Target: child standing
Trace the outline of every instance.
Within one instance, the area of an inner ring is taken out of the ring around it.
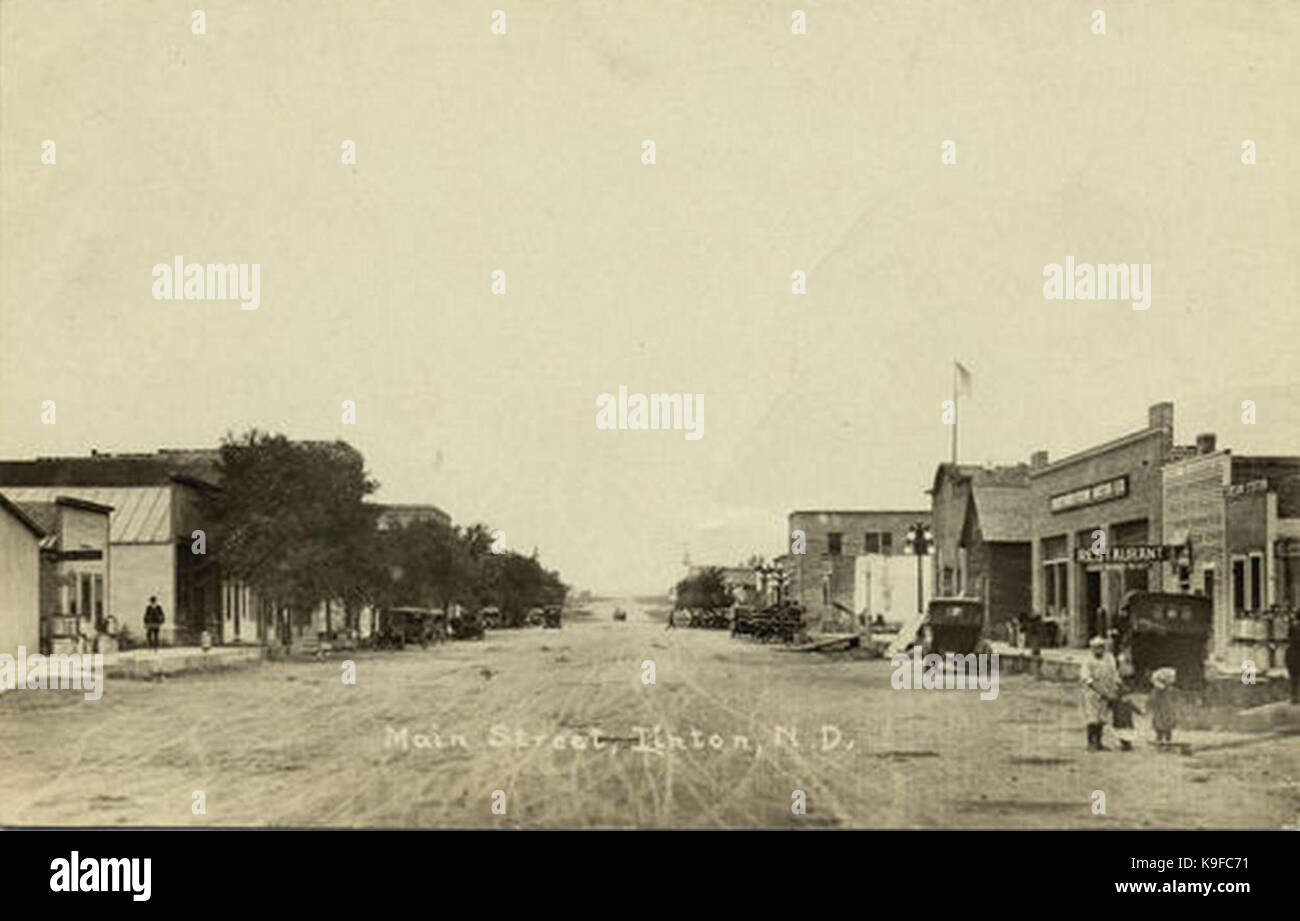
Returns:
[[[1148,699],[1148,706],[1158,746],[1164,747],[1172,744],[1172,732],[1176,724],[1174,701],[1174,684],[1176,680],[1176,671],[1169,667],[1162,667],[1153,672],[1151,677],[1153,689]]]
[[[1143,712],[1126,697],[1131,691],[1131,680],[1134,675],[1131,652],[1126,648],[1122,648],[1117,659],[1117,669],[1120,680],[1120,684],[1113,701],[1112,710],[1113,727],[1119,739],[1121,751],[1131,751],[1135,732],[1133,714]]]

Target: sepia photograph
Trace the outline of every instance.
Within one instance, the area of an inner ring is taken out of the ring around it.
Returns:
[[[1282,832],[1300,825],[1300,176],[1286,151],[1300,147],[1300,5],[1290,0],[624,0],[0,0],[0,752],[0,827],[69,833],[27,888],[147,900],[169,838],[96,845],[88,830],[289,830],[922,831],[922,849],[953,831],[1014,832],[1026,860],[1056,831],[1101,830],[1112,863],[1092,865],[1094,892],[1250,896],[1245,849],[1120,845],[1130,830]]]

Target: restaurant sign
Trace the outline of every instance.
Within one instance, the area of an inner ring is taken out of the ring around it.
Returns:
[[[1085,547],[1075,548],[1075,562],[1086,564],[1099,564],[1105,566],[1130,567],[1142,567],[1171,560],[1172,554],[1180,548],[1168,545],[1143,545],[1110,546],[1105,552],[1097,552]]]
[[[1128,495],[1129,480],[1127,474],[1117,477],[1050,498],[1050,510],[1054,513],[1124,497]]]

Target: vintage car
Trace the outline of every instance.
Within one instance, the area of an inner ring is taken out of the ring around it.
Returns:
[[[381,608],[375,635],[375,646],[379,648],[390,648],[401,649],[408,643],[418,643],[423,649],[431,642],[440,642],[446,638],[447,630],[446,613],[440,609],[408,607]]]
[[[951,653],[964,655],[975,652],[980,644],[984,616],[983,603],[980,599],[960,598],[933,598],[928,603],[925,616],[917,632],[917,640],[923,652],[940,654]]]
[[[449,622],[449,629],[451,637],[458,640],[471,639],[483,639],[485,631],[485,623],[481,612],[462,611],[459,616],[451,618]]]
[[[559,629],[562,625],[562,607],[559,605],[551,605],[545,608],[543,626],[546,628],[552,628]]]
[[[1177,687],[1195,691],[1205,686],[1204,663],[1213,623],[1212,601],[1206,596],[1138,591],[1130,591],[1124,595],[1121,604],[1121,622],[1127,621],[1125,630],[1121,632],[1120,643],[1128,646],[1135,674],[1140,683],[1147,684],[1154,669],[1168,666],[1175,669]]]
[[[485,629],[496,629],[502,626],[502,616],[500,610],[495,606],[487,606],[480,609],[479,613],[483,621]]]
[[[623,608],[619,607],[614,610],[613,615],[613,621],[627,621],[627,613]]]

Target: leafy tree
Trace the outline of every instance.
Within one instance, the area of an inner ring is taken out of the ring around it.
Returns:
[[[729,606],[732,602],[731,591],[725,582],[723,569],[717,567],[707,567],[696,573],[681,580],[676,584],[676,608],[714,609]]]
[[[360,604],[382,591],[383,569],[373,541],[377,509],[363,500],[378,487],[366,473],[362,455],[345,442],[299,442],[253,429],[239,437],[227,435],[222,444],[217,469],[221,487],[202,499],[210,544],[226,572],[255,587],[266,598],[300,612],[308,612],[327,599],[342,599],[349,604]]]

